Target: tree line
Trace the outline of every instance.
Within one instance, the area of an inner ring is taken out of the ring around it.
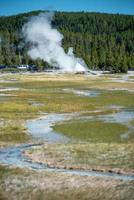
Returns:
[[[110,70],[116,72],[127,72],[127,70],[134,70],[134,16],[130,15],[109,14],[99,13],[72,12],[70,13],[64,12],[56,12],[52,23],[64,36],[62,45],[67,53],[69,47],[73,47],[75,55],[83,58],[90,69],[97,69]],[[22,27],[27,21],[29,16],[37,15],[41,11],[33,11],[35,12],[26,13],[13,16],[0,17],[0,65],[6,65],[13,66],[21,64],[37,65],[38,69],[41,70],[47,67],[52,67],[49,64],[39,59],[35,61],[31,60],[27,53],[29,46],[25,44],[22,35]]]

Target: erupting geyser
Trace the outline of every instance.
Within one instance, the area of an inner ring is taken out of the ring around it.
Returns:
[[[73,48],[69,48],[68,53],[66,54],[62,46],[62,42],[63,36],[59,31],[54,28],[53,28],[51,23],[54,16],[54,14],[49,12],[50,13],[42,13],[37,16],[32,17],[23,27],[23,32],[25,39],[26,42],[30,42],[31,46],[30,50],[28,51],[28,55],[34,60],[38,58],[42,59],[47,62],[52,66],[55,67],[59,67],[62,71],[69,72],[77,72],[86,71],[87,69],[86,65],[83,59],[75,57],[73,53]]]

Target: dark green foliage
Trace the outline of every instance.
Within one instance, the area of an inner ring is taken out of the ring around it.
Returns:
[[[99,69],[110,70],[116,72],[121,72],[125,73],[129,69],[134,69],[134,16],[124,15],[120,15],[93,13],[83,13],[85,12],[74,13],[56,12],[55,17],[53,21],[53,25],[64,35],[63,46],[66,52],[68,51],[68,47],[73,47],[75,55],[83,58],[89,67],[93,69]],[[27,21],[29,16],[37,15],[41,11],[32,12],[8,17],[0,17],[0,36],[1,40],[0,45],[0,65],[36,64],[41,71],[44,67],[48,67],[48,64],[39,59],[33,62],[27,55],[28,45],[24,45],[24,44],[21,32],[23,24]]]

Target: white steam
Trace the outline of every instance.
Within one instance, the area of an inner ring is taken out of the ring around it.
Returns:
[[[26,42],[30,42],[31,43],[31,47],[29,51],[28,50],[28,55],[34,60],[38,58],[43,59],[43,60],[48,62],[51,66],[58,67],[62,70],[65,71],[73,72],[78,71],[86,71],[86,65],[82,58],[76,58],[73,53],[73,48],[69,48],[67,55],[62,47],[62,42],[63,36],[59,31],[54,28],[53,28],[51,23],[54,15],[53,13],[43,13],[33,17],[23,26],[23,32]]]

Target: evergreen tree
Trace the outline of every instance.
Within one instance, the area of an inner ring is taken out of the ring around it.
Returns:
[[[83,58],[88,66],[90,68],[110,70],[117,72],[127,72],[127,69],[134,69],[134,39],[133,35],[134,25],[134,16],[110,14],[90,13],[78,12],[76,13],[56,12],[55,17],[52,23],[64,36],[62,44],[66,53],[69,47],[74,47],[74,54],[79,57],[83,57]],[[21,35],[22,27],[27,21],[29,16],[37,15],[41,12],[39,11],[29,13],[6,17],[0,17],[0,65],[20,65],[20,54],[21,56],[21,63],[24,64],[37,65],[40,71],[45,67],[49,67],[48,63],[44,62],[39,59],[35,60],[31,60],[27,54],[30,44],[24,44],[23,39]]]

